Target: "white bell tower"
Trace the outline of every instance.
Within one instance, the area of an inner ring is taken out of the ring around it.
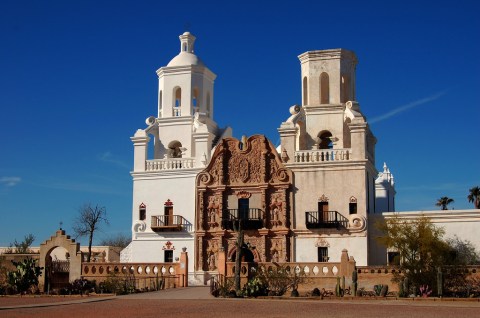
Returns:
[[[158,118],[193,116],[196,111],[209,118],[213,118],[213,88],[216,75],[208,69],[200,59],[194,53],[195,36],[187,32],[179,36],[180,40],[180,53],[171,60],[167,66],[160,68],[157,72],[159,79],[158,104]]]

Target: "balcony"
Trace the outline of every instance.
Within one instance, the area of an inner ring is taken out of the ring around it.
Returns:
[[[179,215],[157,215],[151,217],[151,229],[156,232],[169,231],[182,231],[186,229],[190,224],[185,218]]]
[[[195,168],[195,158],[168,158],[166,159],[155,159],[146,161],[146,171],[154,171],[175,170],[188,169]]]
[[[250,208],[248,209],[225,209],[222,214],[222,228],[224,229],[233,230],[238,229],[239,221],[242,220],[242,229],[246,230],[253,229],[259,229],[264,227],[263,220],[263,210],[256,208]]]
[[[305,212],[306,227],[309,229],[334,228],[338,230],[347,229],[349,221],[343,215],[336,211],[327,211],[323,212],[313,211]]]
[[[346,161],[351,160],[352,154],[351,149],[329,149],[309,150],[295,151],[294,156],[294,163],[321,163],[339,161]]]

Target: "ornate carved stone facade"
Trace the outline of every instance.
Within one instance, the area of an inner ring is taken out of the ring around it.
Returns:
[[[209,165],[197,176],[196,201],[196,259],[195,270],[215,271],[217,267],[217,255],[220,248],[226,250],[229,260],[235,260],[235,244],[237,235],[231,223],[239,219],[245,220],[244,240],[252,253],[254,261],[260,262],[269,261],[288,261],[291,257],[291,234],[290,230],[291,214],[291,192],[292,174],[290,170],[285,168],[275,148],[265,136],[256,135],[246,139],[238,140],[234,138],[224,138],[217,146]]]

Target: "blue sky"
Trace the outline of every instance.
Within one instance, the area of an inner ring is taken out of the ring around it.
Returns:
[[[300,65],[297,56],[305,51],[334,48],[345,48],[355,51],[359,60],[357,68],[357,99],[378,140],[376,151],[377,169],[386,161],[397,181],[397,211],[438,209],[433,205],[440,196],[455,198],[454,209],[472,208],[466,198],[469,188],[480,184],[478,135],[480,71],[478,56],[480,45],[480,4],[476,1],[239,1],[104,1],[0,1],[0,150],[0,246],[5,246],[29,233],[36,235],[38,244],[53,234],[61,221],[68,234],[78,209],[86,201],[106,206],[110,223],[96,239],[122,232],[131,233],[131,178],[129,172],[133,163],[133,148],[129,138],[137,129],[145,126],[144,119],[156,113],[157,69],[167,64],[179,51],[178,35],[188,30],[197,36],[196,53],[218,76],[215,85],[215,118],[220,126],[231,126],[236,137],[261,133],[277,143],[279,139],[276,129],[289,116],[288,107],[301,103]]]

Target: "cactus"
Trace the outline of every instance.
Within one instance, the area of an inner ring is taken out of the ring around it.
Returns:
[[[374,291],[376,296],[380,296],[383,286],[382,284],[377,284],[379,285],[374,285]]]
[[[358,282],[358,275],[356,270],[355,269],[352,273],[352,283],[353,295],[357,296]]]
[[[404,281],[403,279],[399,282],[398,286],[399,284],[399,289],[398,296],[401,297],[405,297],[404,285]]]
[[[405,297],[408,297],[409,295],[409,281],[408,277],[405,277],[403,281],[403,289]]]
[[[345,291],[345,276],[342,276],[341,281],[341,287],[342,291]]]
[[[443,274],[441,270],[441,267],[437,267],[437,293],[438,297],[442,297],[443,293]]]
[[[339,276],[336,277],[337,281],[335,291],[336,296],[339,297],[341,296],[340,278]]]
[[[383,285],[380,292],[380,296],[382,297],[386,297],[386,296],[388,292],[388,285]]]

